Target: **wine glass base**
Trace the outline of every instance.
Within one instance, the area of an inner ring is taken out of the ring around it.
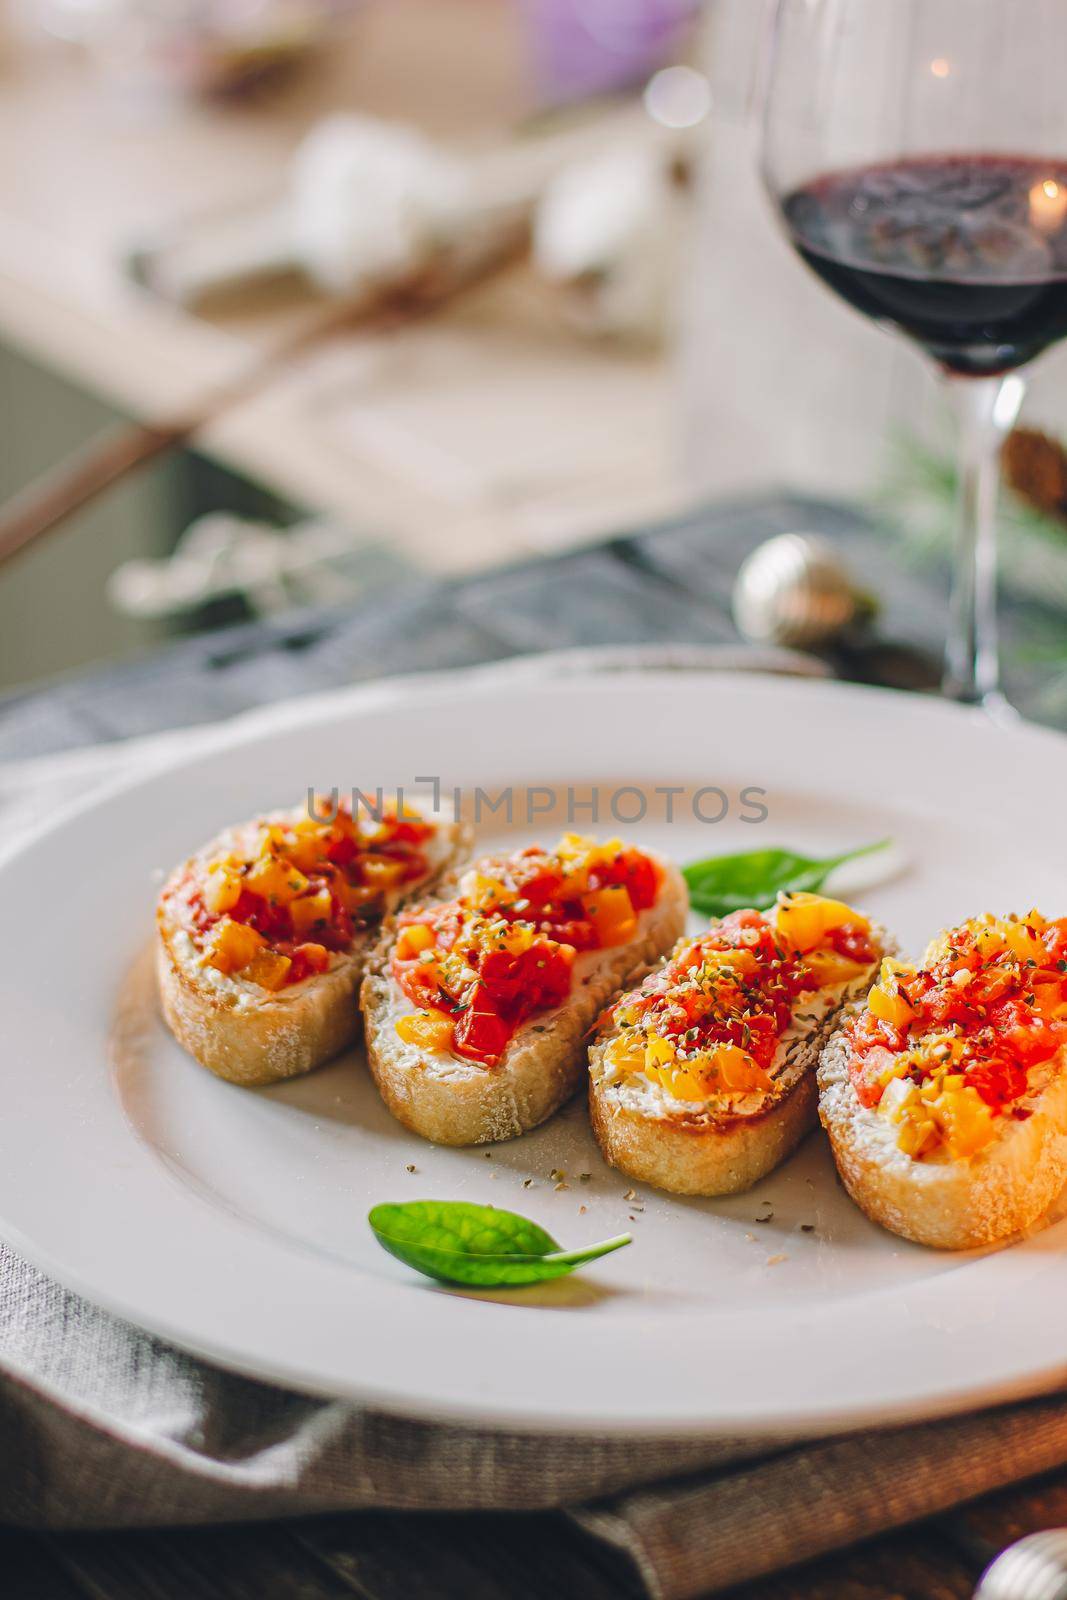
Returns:
[[[1022,720],[1021,714],[999,688],[984,692],[962,689],[950,679],[946,679],[942,686],[942,692],[945,698],[952,700],[959,704],[982,710],[992,722],[1005,727],[1015,726]]]

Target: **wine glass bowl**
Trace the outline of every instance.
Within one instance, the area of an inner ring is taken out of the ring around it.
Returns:
[[[920,345],[948,372],[971,377],[998,375],[1026,363],[1067,333],[1067,161],[1029,157],[953,154],[920,156],[824,175],[784,197],[780,207],[791,239],[802,258],[839,295],[869,317],[892,324]]]
[[[1055,61],[1067,45],[1067,8],[1052,0],[792,0],[778,0],[764,90],[763,177],[793,247],[819,279],[859,312],[906,335],[935,363],[956,403],[960,427],[960,514],[945,679],[946,691],[965,701],[999,706],[995,589],[995,505],[1000,445],[1015,421],[1025,388],[1019,369],[1067,334],[1067,142]]]

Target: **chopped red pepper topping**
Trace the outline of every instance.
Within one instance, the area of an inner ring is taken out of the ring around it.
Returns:
[[[895,963],[871,993],[866,1010],[848,1024],[852,1054],[850,1072],[859,1098],[867,1107],[879,1106],[888,1083],[899,1077],[921,1089],[948,1075],[951,1094],[971,1087],[994,1115],[1004,1114],[1032,1090],[1034,1070],[1049,1062],[1067,1040],[1067,919],[1054,923],[1033,912],[1026,919],[979,917],[943,934],[930,946],[921,965],[908,968]]]
[[[401,1037],[418,1044],[440,1048],[492,1068],[500,1062],[516,1030],[531,1017],[561,1005],[569,993],[575,954],[626,942],[636,934],[638,916],[656,901],[661,873],[653,860],[636,849],[567,836],[552,854],[533,846],[506,858],[482,860],[465,874],[458,898],[445,904],[403,912],[391,970],[403,991],[424,1016],[404,1017],[396,1024]]]

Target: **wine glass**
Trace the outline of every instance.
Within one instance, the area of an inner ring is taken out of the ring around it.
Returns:
[[[957,412],[960,438],[959,517],[943,688],[955,699],[1000,711],[996,603],[996,503],[1001,445],[1019,413],[1026,364],[1067,333],[1067,122],[1061,66],[1067,55],[1067,7],[1062,0],[777,0],[763,82],[763,177],[796,251],[820,279],[857,310],[914,340],[936,364]]]

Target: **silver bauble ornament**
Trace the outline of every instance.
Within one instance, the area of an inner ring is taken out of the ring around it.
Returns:
[[[856,620],[862,602],[836,549],[822,537],[803,533],[790,533],[771,538],[756,548],[743,562],[736,577],[732,600],[733,617],[741,635],[754,643],[786,646],[803,649],[828,643],[845,631]]]

